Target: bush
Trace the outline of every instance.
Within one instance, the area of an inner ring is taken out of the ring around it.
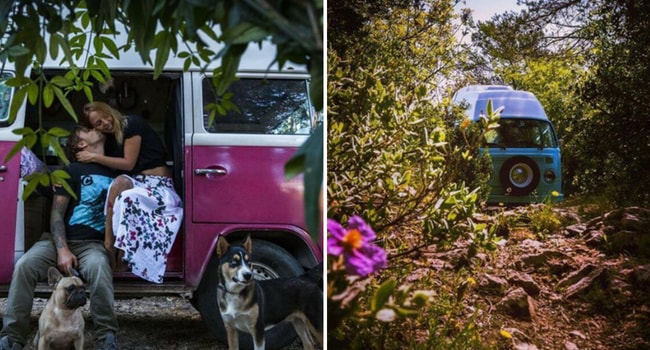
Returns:
[[[480,194],[485,196],[489,174],[489,161],[479,155],[480,134],[488,125],[477,124],[460,131],[459,122],[464,116],[460,111],[448,107],[445,102],[435,105],[428,99],[427,89],[423,87],[412,90],[404,90],[392,83],[384,84],[380,68],[358,69],[354,70],[338,65],[336,59],[330,59],[328,86],[330,100],[328,115],[328,217],[343,221],[355,213],[362,214],[378,232],[397,226],[421,229],[426,240],[455,240],[465,228],[458,225],[467,222],[476,209]],[[465,137],[458,137],[459,132],[464,133]]]

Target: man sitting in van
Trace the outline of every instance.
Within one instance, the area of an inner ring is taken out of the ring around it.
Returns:
[[[90,294],[90,308],[99,349],[118,349],[115,335],[119,327],[114,310],[113,275],[108,255],[104,247],[104,231],[105,219],[103,213],[104,205],[109,186],[115,175],[112,170],[98,164],[73,162],[65,170],[72,176],[67,182],[76,194],[76,200],[62,186],[58,186],[53,197],[50,222],[51,233],[44,233],[42,239],[26,252],[16,264],[9,290],[6,310],[3,316],[3,327],[0,333],[0,350],[20,350],[28,341],[30,315],[33,304],[34,293],[37,283],[46,280],[48,267],[57,266],[62,273],[70,275],[77,270],[88,287]],[[71,135],[66,150],[69,159],[75,159],[75,154],[81,150],[103,154],[105,137],[101,132],[78,126]]]

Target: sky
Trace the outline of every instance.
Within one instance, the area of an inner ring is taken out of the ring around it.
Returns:
[[[459,14],[461,9],[468,8],[472,10],[472,17],[474,22],[481,21],[485,21],[491,19],[495,14],[499,14],[510,11],[520,11],[524,6],[517,6],[517,0],[461,0],[461,2],[455,6],[455,11]],[[471,39],[471,36],[461,36],[461,32],[457,32],[457,38],[465,43],[469,43]]]
[[[507,11],[518,10],[522,8],[516,4],[517,0],[465,0],[465,4],[461,3],[455,7],[458,8],[469,8],[473,10],[472,16],[475,21],[482,21],[490,19],[495,14],[502,13]]]

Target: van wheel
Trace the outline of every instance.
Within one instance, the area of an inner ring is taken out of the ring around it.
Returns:
[[[251,261],[254,266],[254,277],[258,280],[302,275],[304,270],[294,257],[281,247],[273,243],[262,240],[253,240],[253,245],[251,257]],[[205,271],[201,281],[191,301],[195,308],[199,311],[204,322],[220,342],[227,344],[227,335],[220,314],[216,298],[218,265],[220,259],[213,255]],[[297,336],[291,323],[283,322],[265,332],[266,349],[279,349],[289,345],[295,340]],[[252,338],[249,334],[239,332],[239,343],[241,349],[254,349]]]
[[[500,178],[501,184],[507,191],[510,187],[510,195],[517,196],[528,195],[534,191],[539,183],[540,179],[540,172],[538,167],[534,161],[530,158],[522,156],[516,156],[508,159],[502,166],[500,172]]]

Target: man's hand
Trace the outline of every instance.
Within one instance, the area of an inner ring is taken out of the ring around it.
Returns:
[[[66,273],[71,276],[72,274],[72,268],[78,268],[78,261],[76,256],[71,252],[67,246],[57,249],[57,263],[59,270]]]
[[[53,243],[56,248],[57,254],[57,264],[60,271],[65,272],[71,275],[71,268],[78,268],[78,262],[77,258],[70,250],[67,244],[64,217],[70,198],[66,196],[55,194],[53,197],[50,221],[50,229],[52,233]]]

